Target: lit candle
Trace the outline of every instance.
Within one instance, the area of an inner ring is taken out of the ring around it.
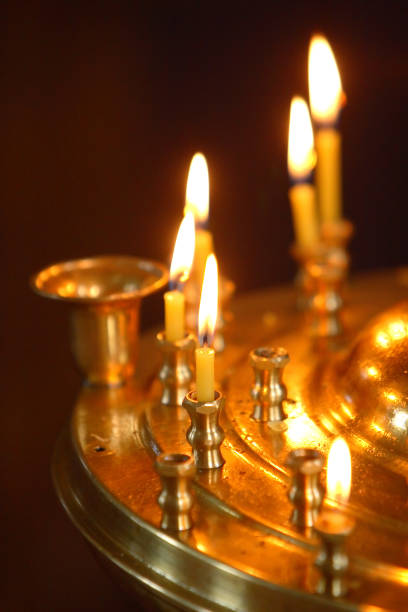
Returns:
[[[311,183],[312,173],[316,158],[314,147],[313,133],[309,111],[305,100],[299,97],[292,98],[290,112],[288,150],[288,167],[289,175],[293,184],[289,191],[296,242],[298,246],[304,247],[316,243],[319,238],[319,230],[314,187]]]
[[[195,353],[196,361],[196,377],[197,399],[200,402],[214,401],[214,364],[215,352],[211,345],[213,343],[218,307],[218,270],[217,261],[215,255],[211,254],[207,259],[206,263],[203,283],[199,311],[199,339],[200,347],[196,349]]]
[[[327,466],[327,497],[342,504],[346,504],[349,500],[351,485],[351,458],[349,448],[345,440],[338,436],[333,442],[330,449]]]
[[[335,221],[341,218],[342,214],[341,154],[341,135],[337,128],[340,111],[344,100],[344,96],[339,72],[333,52],[326,38],[319,35],[312,38],[309,49],[309,65],[308,69],[310,105],[313,119],[317,127],[316,139],[317,161],[316,176],[317,194],[322,221]]]
[[[190,166],[187,183],[186,194],[186,199],[184,212],[192,211],[196,224],[196,242],[193,269],[198,287],[202,286],[205,267],[207,258],[213,251],[213,238],[211,233],[207,228],[209,212],[209,179],[207,163],[204,155],[200,153],[196,153],[193,157]]]
[[[175,342],[185,337],[185,300],[182,288],[189,275],[194,255],[195,234],[194,217],[190,212],[185,215],[180,225],[175,244],[170,270],[170,290],[164,294],[165,314],[165,329],[166,339],[171,342]]]

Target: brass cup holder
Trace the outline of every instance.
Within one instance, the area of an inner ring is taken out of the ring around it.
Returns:
[[[191,481],[197,471],[192,457],[184,454],[170,454],[162,453],[156,458],[155,467],[160,477],[162,485],[162,489],[158,498],[158,503],[162,511],[161,528],[170,531],[184,531],[190,529],[193,523],[191,515],[191,511],[193,504],[193,497],[191,491]]]
[[[291,451],[286,462],[286,466],[292,471],[292,480],[288,493],[288,497],[294,507],[291,517],[291,522],[300,529],[307,529],[313,527],[321,507],[324,495],[324,489],[321,483],[321,476],[324,460],[323,455],[317,450],[306,448],[299,448]]]
[[[191,421],[191,425],[188,430],[186,435],[188,443],[192,446],[195,464],[197,468],[207,470],[221,467],[225,462],[220,449],[225,436],[224,432],[219,423],[219,416],[224,403],[224,398],[220,392],[215,391],[214,400],[206,402],[199,402],[196,398],[196,392],[191,391],[186,396],[183,402],[183,407],[188,411]]]
[[[354,226],[352,222],[346,219],[340,219],[335,221],[327,221],[322,223],[321,232],[322,242],[329,247],[339,248],[347,251],[349,243],[354,233]]]
[[[162,385],[161,403],[165,405],[176,406],[181,406],[184,398],[190,389],[191,383],[193,378],[192,363],[192,356],[196,343],[195,337],[191,334],[187,334],[183,339],[175,342],[171,342],[166,339],[165,332],[159,332],[156,337],[157,343],[163,356],[163,362],[158,377]]]
[[[327,247],[322,241],[308,246],[300,246],[295,243],[292,244],[289,251],[293,259],[297,264],[298,267],[294,282],[297,293],[297,304],[298,310],[303,311],[308,309],[313,290],[313,284],[307,270],[308,265],[313,262],[318,261],[325,257],[327,251]]]
[[[31,278],[31,285],[34,291],[44,297],[51,298],[71,305],[71,345],[77,365],[83,373],[87,384],[93,385],[114,386],[122,384],[134,374],[138,355],[139,335],[139,318],[141,299],[163,287],[167,281],[168,273],[163,264],[134,257],[118,256],[102,256],[64,262],[53,265],[41,271]]]
[[[252,419],[258,422],[270,422],[270,423],[283,421],[286,417],[283,408],[283,403],[287,397],[287,390],[282,380],[283,370],[289,361],[289,355],[285,349],[280,347],[276,348],[262,347],[253,350],[250,354],[250,363],[254,372],[254,383],[251,389],[251,397],[254,401]]]

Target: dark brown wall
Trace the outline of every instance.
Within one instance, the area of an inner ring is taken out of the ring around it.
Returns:
[[[30,295],[26,281],[32,272],[53,261],[100,253],[129,253],[167,259],[182,210],[188,165],[193,152],[201,149],[208,157],[211,185],[211,220],[221,267],[244,290],[288,280],[294,271],[286,250],[292,236],[287,196],[286,153],[289,100],[294,93],[306,94],[306,66],[309,35],[321,29],[333,43],[349,101],[343,115],[345,212],[358,225],[352,256],[356,268],[399,265],[408,262],[406,176],[408,52],[406,7],[403,2],[190,2],[169,2],[10,2],[3,4],[0,37],[3,42],[1,110],[3,242],[5,246],[4,271],[9,284],[2,296],[6,311],[3,396],[6,400],[1,413],[2,455],[5,460],[1,486],[6,505],[4,529],[7,536],[5,583],[0,592],[6,595],[6,610],[120,610],[115,590],[105,578],[58,507],[49,481],[48,466],[54,439],[69,414],[79,382],[68,353],[62,309]],[[160,316],[159,300],[146,318],[149,323]]]

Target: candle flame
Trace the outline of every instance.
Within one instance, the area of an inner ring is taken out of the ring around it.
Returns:
[[[327,467],[327,496],[332,499],[340,503],[347,504],[350,495],[351,483],[351,458],[349,448],[345,440],[341,437],[337,437],[332,444],[330,449]]]
[[[217,317],[218,307],[218,268],[217,259],[213,253],[207,257],[203,282],[199,310],[199,337],[201,346],[206,344],[211,345],[213,341]]]
[[[345,98],[342,89],[342,85],[337,63],[330,45],[326,38],[320,35],[312,36],[312,38],[309,49],[309,58],[308,67],[310,103],[312,115],[315,121],[326,123],[335,123]]]
[[[189,276],[194,256],[195,244],[195,226],[193,214],[189,211],[184,217],[180,225],[177,236],[174,248],[172,260],[170,268],[170,282],[185,283]]]
[[[289,173],[292,179],[299,179],[306,178],[314,168],[316,161],[316,154],[314,148],[314,142],[312,125],[309,110],[306,101],[300,97],[294,97],[291,102],[289,128],[288,157],[288,167]]]
[[[186,201],[184,211],[186,214],[189,210],[192,212],[197,223],[204,224],[207,222],[209,213],[209,177],[206,159],[202,153],[196,153],[193,157],[190,165],[186,190]]]

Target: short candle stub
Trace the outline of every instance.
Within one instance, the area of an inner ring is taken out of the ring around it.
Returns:
[[[195,474],[196,470],[192,456],[181,454],[170,454],[162,453],[156,458],[155,467],[160,477],[162,485],[162,490],[158,497],[158,503],[162,510],[161,528],[170,531],[184,531],[190,529],[193,523],[191,515],[191,511],[193,504],[193,498],[191,492],[191,481]]]
[[[196,398],[196,392],[189,392],[186,396],[183,402],[183,406],[188,411],[191,421],[191,425],[188,430],[186,435],[187,439],[193,450],[194,461],[197,468],[205,470],[218,468],[222,466],[225,462],[220,449],[225,436],[224,432],[219,423],[219,416],[225,400],[220,392],[215,391],[214,400],[206,402],[199,402]]]
[[[287,397],[287,391],[286,387],[282,381],[283,370],[289,361],[289,355],[284,348],[279,348],[261,347],[250,352],[250,363],[254,371],[254,383],[251,390],[251,396],[254,401],[254,405],[252,417],[255,421],[262,422],[274,422],[283,421],[286,417],[283,408],[283,403]]]
[[[325,511],[318,518],[315,524],[314,529],[321,541],[321,547],[316,559],[315,564],[320,572],[320,579],[317,586],[317,592],[331,597],[343,597],[347,594],[348,588],[347,574],[349,566],[349,559],[345,549],[347,539],[353,530],[355,525],[353,520],[336,511]]]
[[[292,481],[288,493],[288,497],[294,507],[291,517],[291,522],[300,529],[307,529],[313,526],[317,518],[324,496],[324,491],[321,481],[321,474],[324,462],[323,455],[317,450],[305,448],[299,448],[290,452],[285,465],[292,471]]]
[[[196,340],[192,334],[187,334],[183,339],[176,341],[168,341],[164,332],[159,332],[156,338],[158,346],[163,356],[163,362],[158,377],[162,385],[161,403],[165,405],[174,406],[181,406],[184,398],[190,388],[193,377],[192,363],[193,361],[193,352],[196,345]]]

